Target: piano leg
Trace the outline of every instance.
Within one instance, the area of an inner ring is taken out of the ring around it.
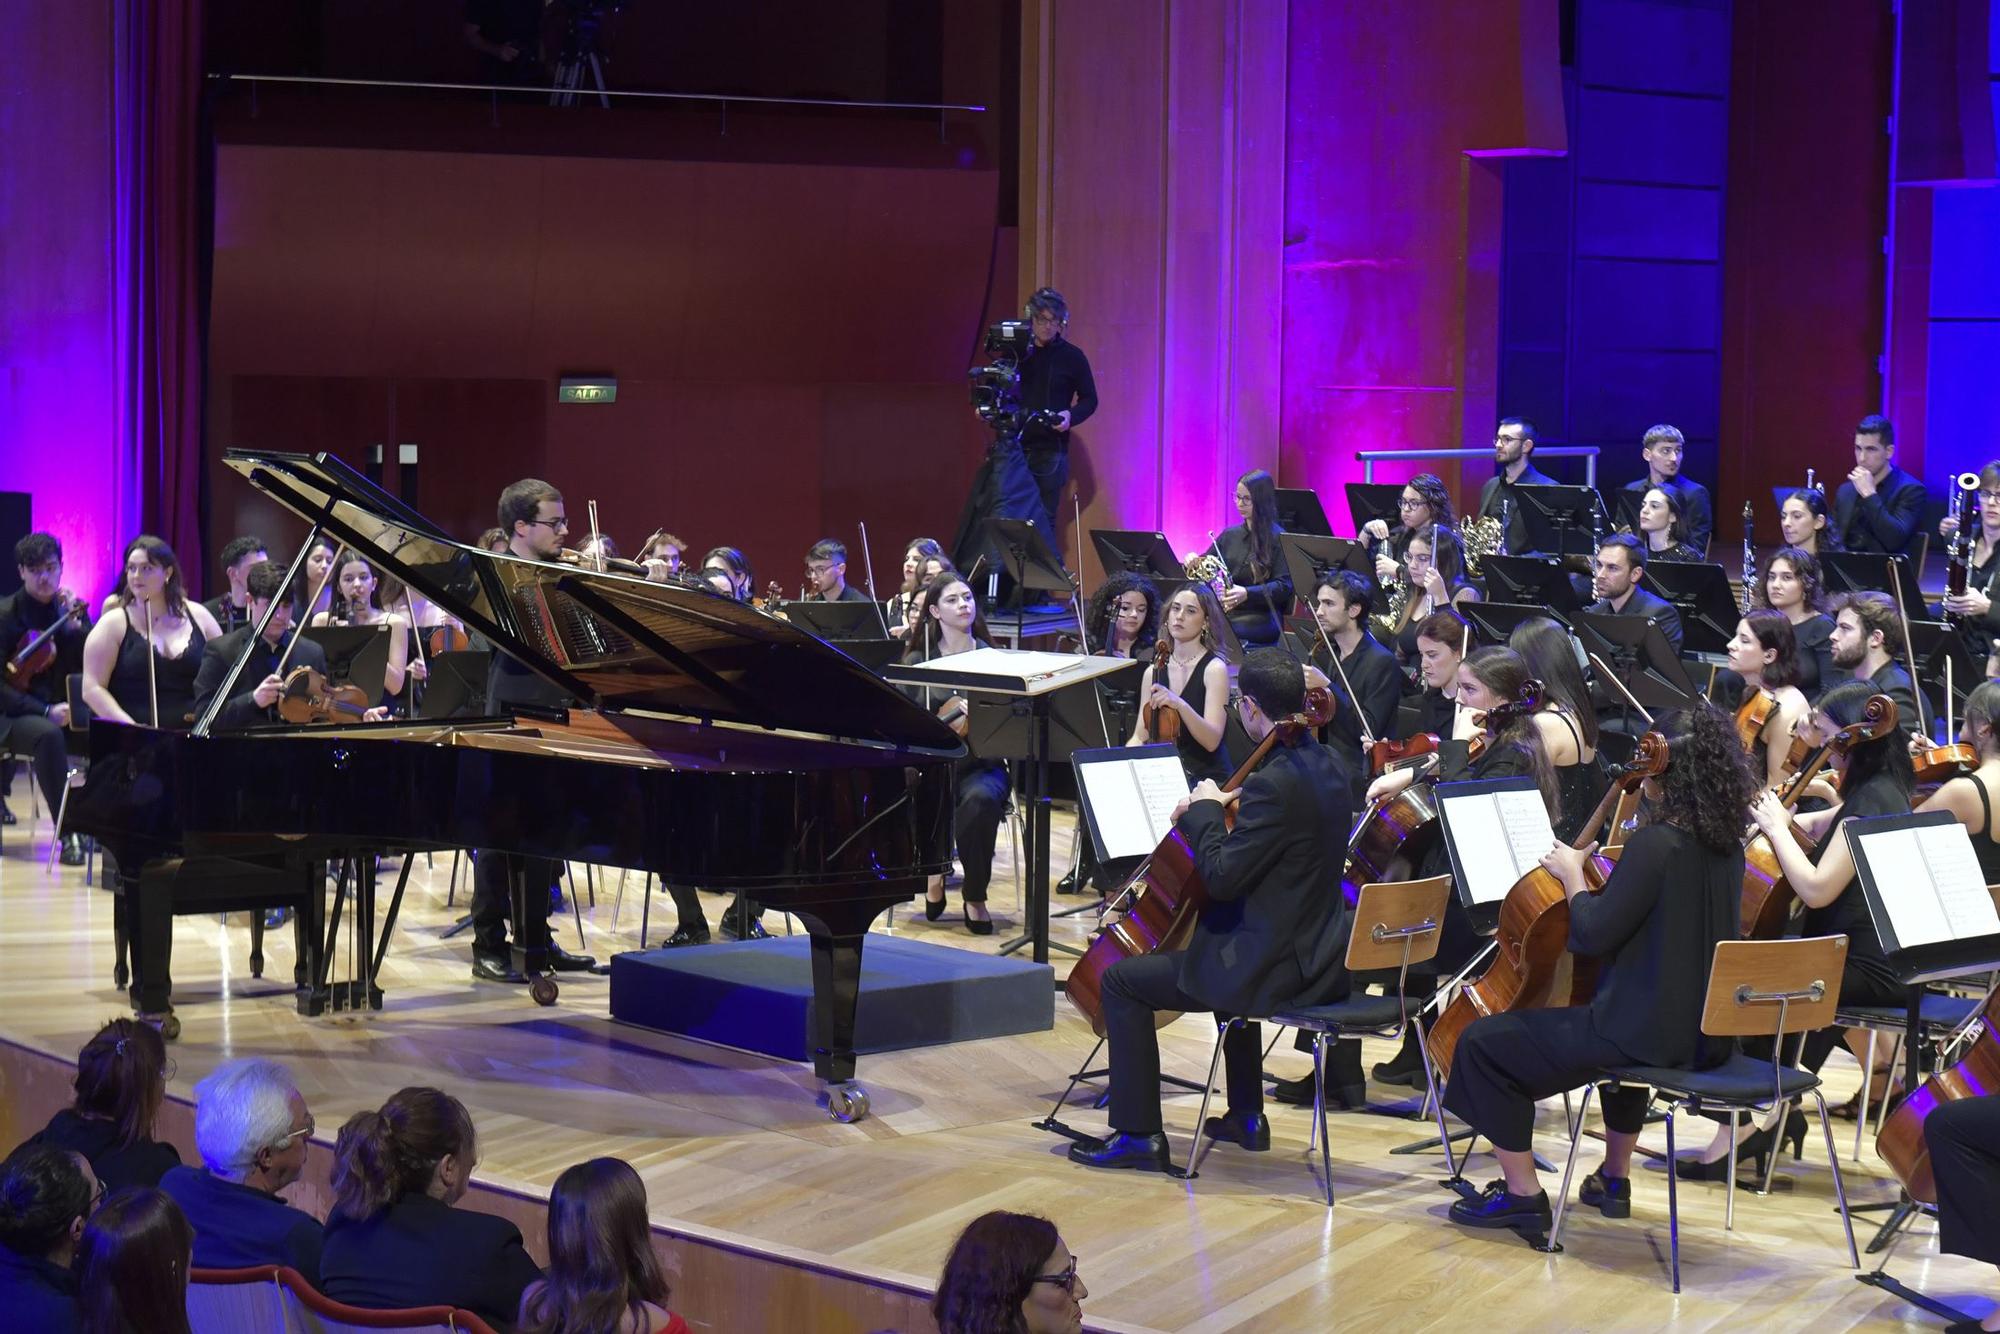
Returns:
[[[868,1115],[869,1101],[866,1090],[854,1081],[856,1066],[854,1041],[861,973],[861,952],[868,926],[890,903],[906,901],[907,895],[879,902],[829,903],[790,910],[805,924],[811,942],[814,990],[813,1019],[815,1073],[823,1083],[822,1100],[833,1120],[854,1122]]]

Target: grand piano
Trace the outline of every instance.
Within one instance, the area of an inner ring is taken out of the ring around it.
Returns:
[[[568,694],[571,708],[493,718],[211,731],[207,717],[186,733],[93,720],[89,778],[71,800],[69,828],[99,838],[114,854],[129,917],[157,939],[175,905],[146,897],[147,869],[173,864],[181,881],[199,885],[203,864],[296,866],[367,849],[413,853],[461,847],[654,871],[665,881],[739,892],[798,917],[812,938],[816,1070],[830,1115],[848,1121],[867,1114],[867,1095],[854,1081],[853,1037],[864,935],[873,919],[950,866],[954,760],[964,745],[944,724],[847,656],[787,622],[698,588],[515,558],[460,543],[332,456],[232,449],[225,461],[254,486],[313,525],[303,552],[320,532],[359,550]],[[535,1000],[550,1005],[558,993],[547,966],[546,890],[515,877],[516,966],[533,979]],[[149,966],[134,926],[134,968],[143,981]]]

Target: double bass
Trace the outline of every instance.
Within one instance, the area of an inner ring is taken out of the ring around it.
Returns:
[[[1485,1015],[1562,1004],[1586,1004],[1595,991],[1596,969],[1570,955],[1568,896],[1560,879],[1539,865],[1516,882],[1502,902],[1492,962],[1478,980],[1462,988],[1426,1034],[1428,1048],[1439,1075],[1448,1074],[1458,1039],[1471,1022]],[[1571,846],[1585,848],[1627,790],[1666,771],[1669,761],[1668,742],[1659,732],[1648,732],[1641,738],[1633,758],[1620,770]],[[1600,890],[1614,867],[1612,859],[1599,853],[1585,862],[1584,873],[1590,892]],[[1560,995],[1565,962],[1573,964],[1566,998]]]
[[[1159,844],[1111,901],[1125,906],[1122,918],[1101,929],[1068,976],[1064,991],[1100,1038],[1106,1034],[1101,991],[1104,972],[1122,959],[1184,948],[1210,898],[1186,839],[1176,828]],[[1302,735],[1325,724],[1334,708],[1331,693],[1323,687],[1307,690],[1304,710],[1278,722],[1222,786],[1224,792],[1236,791],[1258,767],[1275,744],[1296,744]],[[1158,1012],[1155,1023],[1162,1028],[1178,1016],[1172,1012]],[[1225,823],[1233,829],[1235,812],[1233,804],[1225,808]]]

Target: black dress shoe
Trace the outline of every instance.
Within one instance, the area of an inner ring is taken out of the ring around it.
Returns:
[[[1532,1234],[1545,1234],[1551,1226],[1551,1210],[1546,1191],[1537,1191],[1533,1196],[1521,1196],[1508,1193],[1503,1180],[1490,1183],[1479,1197],[1469,1199],[1461,1198],[1450,1206],[1449,1215],[1452,1220],[1465,1226],[1487,1229],[1509,1229]]]
[[[968,930],[971,934],[979,936],[991,936],[994,932],[994,924],[990,917],[985,919],[977,919],[968,915],[965,923]]]
[[[17,818],[4,802],[0,802],[0,826],[12,826],[17,824]]]
[[[1073,869],[1059,880],[1055,887],[1055,893],[1061,895],[1073,895],[1089,893],[1092,888],[1088,877],[1079,877],[1078,872]]]
[[[59,863],[66,866],[80,866],[85,864],[86,854],[82,836],[75,834],[71,834],[63,837],[59,854]]]
[[[1067,1151],[1071,1161],[1090,1167],[1146,1170],[1166,1172],[1170,1170],[1170,1150],[1164,1134],[1134,1135],[1115,1132],[1105,1138],[1073,1143]]]
[[[1582,1182],[1578,1197],[1581,1204],[1597,1208],[1604,1217],[1616,1219],[1630,1218],[1631,1210],[1631,1184],[1629,1178],[1612,1178],[1605,1176],[1601,1169],[1591,1173]]]
[[[1422,1056],[1417,1046],[1413,1026],[1406,1030],[1403,1045],[1390,1061],[1376,1064],[1371,1071],[1373,1078],[1382,1083],[1407,1087],[1420,1088],[1426,1084]]]
[[[490,953],[474,950],[471,975],[478,980],[520,984],[527,981],[526,977],[512,967],[511,955],[507,953]]]
[[[547,947],[546,957],[549,967],[556,972],[587,972],[597,963],[594,956],[569,952],[552,940]]]
[[[927,920],[935,922],[942,917],[946,904],[944,899],[941,895],[938,899],[925,898],[924,903],[925,916]]]
[[[1288,1105],[1310,1107],[1313,1102],[1312,1075],[1308,1074],[1295,1079],[1273,1081],[1272,1100]],[[1329,1082],[1326,1089],[1326,1107],[1331,1110],[1361,1110],[1367,1107],[1365,1084],[1336,1085],[1331,1082],[1332,1072],[1328,1074]]]
[[[1232,1142],[1252,1152],[1268,1151],[1270,1144],[1270,1130],[1268,1118],[1262,1114],[1244,1114],[1232,1110],[1219,1117],[1208,1117],[1203,1124],[1203,1133],[1211,1139]]]
[[[760,921],[752,919],[747,934],[739,934],[726,915],[719,932],[724,941],[767,939],[771,937]]]
[[[708,944],[711,939],[710,932],[706,927],[696,928],[682,926],[677,929],[664,941],[663,948],[672,948]]]

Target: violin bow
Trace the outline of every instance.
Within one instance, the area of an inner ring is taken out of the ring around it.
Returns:
[[[864,520],[857,520],[861,548],[864,558],[864,570],[867,588],[885,638],[891,638],[889,628],[882,602],[879,598],[872,572],[872,559],[867,532]]]
[[[273,667],[272,674],[283,677],[292,654],[302,636],[303,626],[294,626],[292,637],[279,661]],[[315,605],[333,576],[336,567],[330,565],[307,604],[308,612]]]
[[[1075,517],[1073,532],[1077,547],[1077,573],[1072,575],[1075,592],[1079,642],[1086,657],[1093,653],[1088,638],[1088,611],[1082,600],[1080,573],[1083,566],[1083,556],[1080,499],[1072,495]],[[1114,745],[1104,708],[1102,689],[1094,689],[1093,694],[1106,747]],[[1112,613],[1114,620],[1116,615],[1115,608]]]
[[[157,685],[156,650],[153,639],[153,619],[150,602],[142,599],[142,604],[146,614],[146,625],[148,677],[152,724],[157,729],[160,725]]]
[[[1918,677],[1903,591],[1898,575],[1897,556],[1887,556],[1884,561],[1888,580],[1894,593],[1899,618],[1904,638],[1905,661],[1910,674],[1913,700],[1915,706],[1919,735],[1929,738],[1929,726],[1924,714],[1923,687]]]
[[[1595,652],[1588,652],[1589,660],[1594,664],[1601,678],[1612,686],[1642,718],[1649,728],[1654,724],[1653,716],[1638,701]]]

